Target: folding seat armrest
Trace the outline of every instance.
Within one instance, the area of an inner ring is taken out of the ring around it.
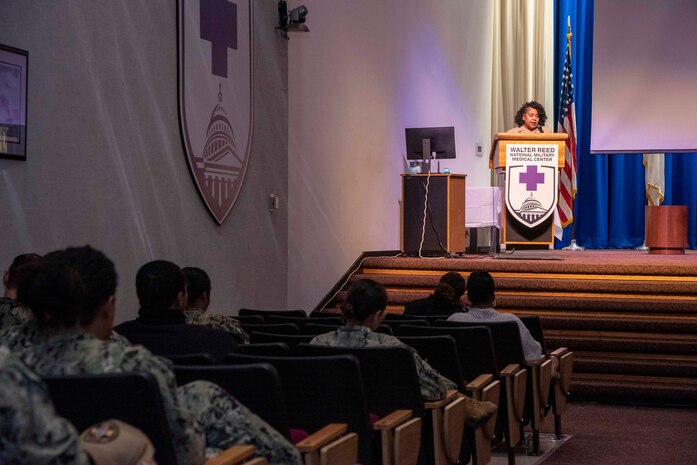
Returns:
[[[493,415],[484,425],[476,427],[473,431],[474,437],[474,448],[472,452],[475,464],[488,464],[491,458],[491,441],[494,436],[495,428],[497,419],[497,415]],[[493,375],[489,374],[484,374],[479,376],[474,380],[466,385],[466,390],[471,394],[474,399],[481,401],[488,401],[500,407],[500,397],[501,383],[497,380],[493,380]]]
[[[380,419],[373,424],[373,428],[381,432],[381,452],[383,465],[402,464],[411,464],[415,465],[418,459],[421,441],[421,418],[412,418],[412,410],[401,409],[395,411]]]
[[[503,368],[504,369],[500,371],[500,376],[503,377],[508,377],[512,376],[517,372],[521,369],[520,368],[519,365],[515,364],[510,364]]]
[[[375,430],[390,430],[407,421],[412,417],[412,410],[401,409],[403,410],[396,410],[386,416],[381,418],[372,425]]]
[[[458,463],[459,459],[460,449],[465,426],[465,400],[457,390],[448,390],[445,397],[441,400],[425,402],[424,406],[426,410],[430,411],[431,416],[434,451],[434,462],[438,464],[451,464]]]
[[[329,462],[335,464],[353,464],[357,462],[358,448],[358,439],[355,433],[347,433],[348,428],[346,424],[342,423],[331,423],[321,429],[295,444],[295,446],[303,457],[303,463],[306,465],[323,465]]]
[[[204,465],[235,465],[240,464],[253,456],[256,447],[249,445],[236,445],[227,449],[215,456],[208,459],[204,462]],[[265,459],[262,459],[262,463],[266,463]]]
[[[301,454],[312,453],[318,452],[320,448],[332,442],[347,432],[347,425],[343,423],[331,423],[295,444],[295,446]]]
[[[433,401],[426,401],[424,404],[424,408],[428,410],[436,409],[444,407],[453,401],[456,400],[459,394],[458,391],[453,389],[454,390],[448,390],[444,398],[439,400]]]
[[[554,356],[558,358],[560,358],[564,355],[569,352],[568,348],[564,347],[561,347],[550,353],[549,355]]]
[[[483,389],[493,381],[493,374],[482,374],[469,383],[465,387],[466,391],[472,393],[480,391]]]

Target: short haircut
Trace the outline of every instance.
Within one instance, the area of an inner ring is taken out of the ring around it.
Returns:
[[[186,278],[186,284],[189,306],[193,305],[196,300],[203,295],[204,292],[210,292],[211,288],[211,282],[209,276],[203,269],[195,267],[185,267],[181,269]]]
[[[485,303],[490,299],[494,297],[494,287],[495,287],[493,278],[487,271],[476,271],[471,273],[467,280],[467,293],[468,299],[472,305],[476,305]]]
[[[20,254],[14,258],[8,270],[7,289],[17,289],[18,275],[21,275],[21,267],[25,268],[32,265],[38,265],[41,259],[41,256],[35,253],[28,253],[24,254]]]
[[[136,277],[136,291],[140,304],[141,308],[150,309],[168,309],[179,293],[185,290],[185,277],[181,269],[175,264],[171,262],[163,260],[156,260],[145,264],[138,271]]]

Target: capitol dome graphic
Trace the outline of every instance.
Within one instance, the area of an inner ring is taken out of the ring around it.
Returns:
[[[222,93],[219,89],[218,98],[218,103],[214,106],[206,132],[206,139],[201,155],[195,158],[197,171],[203,175],[203,184],[200,188],[205,189],[217,208],[221,208],[229,203],[229,199],[239,191],[237,184],[241,182],[241,173],[244,166],[244,161],[237,149],[234,133],[223,104]]]
[[[527,199],[523,203],[520,208],[517,212],[520,218],[524,219],[525,221],[532,224],[540,218],[544,216],[547,212],[539,201],[534,198],[532,192]]]

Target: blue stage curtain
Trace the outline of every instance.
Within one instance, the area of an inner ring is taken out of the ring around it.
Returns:
[[[558,116],[559,96],[563,63],[566,51],[567,18],[571,17],[572,39],[572,69],[574,77],[575,98],[577,122],[577,176],[578,190],[574,203],[574,223],[576,240],[578,244],[588,248],[632,248],[643,244],[645,233],[645,173],[642,161],[642,154],[590,154],[590,131],[592,99],[593,0],[556,0],[555,5],[555,95],[554,118]],[[663,205],[688,205],[688,244],[690,248],[697,248],[697,183],[693,182],[697,174],[697,154],[666,154],[665,165],[665,200]],[[556,241],[557,248],[569,245],[572,235],[571,225],[565,228],[562,241]]]

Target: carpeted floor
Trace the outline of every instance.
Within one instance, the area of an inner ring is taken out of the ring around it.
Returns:
[[[572,437],[544,460],[543,465],[640,465],[697,464],[697,409],[681,409],[608,405],[588,403],[571,403],[565,417],[564,432]]]

